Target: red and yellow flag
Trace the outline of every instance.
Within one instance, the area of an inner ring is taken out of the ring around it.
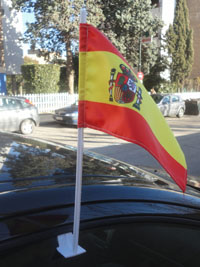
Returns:
[[[185,192],[187,176],[187,168],[184,155],[179,145],[157,106],[144,87],[137,78],[129,65],[118,51],[104,35],[91,25],[87,24],[80,24],[79,64],[79,109],[78,128],[87,127],[96,129],[141,146],[152,154],[169,174],[183,191]]]

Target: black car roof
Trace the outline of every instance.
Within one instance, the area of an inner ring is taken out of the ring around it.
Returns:
[[[189,222],[195,225],[200,223],[200,215],[199,217],[200,205],[199,198],[192,197],[178,192],[166,190],[161,190],[148,188],[120,186],[96,186],[83,186],[81,206],[81,224],[95,223],[96,220],[113,220],[118,221],[128,217],[138,221],[138,219],[143,220],[162,220],[162,218],[166,221],[174,220],[176,223],[180,220],[186,223]],[[17,192],[1,196],[0,229],[0,250],[1,248],[1,241],[5,241],[13,238],[36,233],[47,230],[51,228],[60,227],[67,225],[71,229],[74,218],[74,187],[64,187],[57,189],[50,188],[37,191],[24,192],[20,194]],[[20,228],[15,226],[20,224]],[[8,227],[8,231],[4,230]]]
[[[83,184],[82,201],[82,205],[91,203],[110,202],[145,202],[162,203],[193,208],[200,210],[200,198],[174,191],[168,190],[163,190],[154,188],[150,188],[131,186],[98,185],[90,185],[84,186]],[[58,208],[66,206],[73,206],[75,193],[74,187],[70,186],[63,186],[62,187],[52,188],[40,188],[40,190],[30,190],[22,192],[17,191],[3,194],[0,199],[1,204],[0,217],[7,217],[26,212],[41,211],[39,210]]]
[[[16,134],[12,134],[0,133],[1,136],[0,141],[0,241],[7,240],[14,237],[39,231],[64,224],[71,224],[73,220],[75,189],[74,185],[75,181],[76,152],[74,148],[62,146],[23,137]],[[149,172],[140,173],[141,170],[131,166],[100,155],[95,155],[90,153],[90,155],[85,155],[83,161],[83,180],[81,208],[81,222],[85,221],[120,216],[140,216],[146,215],[179,216],[186,219],[190,219],[199,222],[200,198],[180,192],[175,184],[148,173]],[[16,228],[15,224],[19,222],[22,227]],[[5,231],[5,227],[9,227],[9,231]]]

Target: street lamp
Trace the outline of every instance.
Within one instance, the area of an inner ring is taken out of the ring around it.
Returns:
[[[139,42],[139,61],[138,68],[138,72],[141,72],[141,54],[142,50],[141,52],[142,46],[142,38],[140,35]]]
[[[141,52],[142,48],[142,38],[140,35],[139,42],[139,58],[138,71],[137,75],[138,79],[142,82],[140,83],[143,83],[144,74],[143,73],[141,70],[141,58],[142,50]]]

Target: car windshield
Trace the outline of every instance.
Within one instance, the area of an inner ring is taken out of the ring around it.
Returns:
[[[156,104],[161,103],[159,102],[163,99],[163,95],[160,95],[154,94],[152,95],[151,95],[154,100]]]

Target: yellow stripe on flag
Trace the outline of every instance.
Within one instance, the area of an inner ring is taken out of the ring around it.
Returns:
[[[109,104],[113,105],[132,109],[137,112],[141,114],[151,128],[154,134],[160,143],[171,156],[185,168],[186,168],[186,164],[184,154],[180,152],[180,148],[178,143],[174,137],[171,131],[161,113],[158,109],[155,103],[138,79],[137,86],[141,88],[142,92],[142,103],[139,110],[133,107],[133,105],[137,98],[135,98],[133,103],[120,104],[115,101],[111,102],[109,100],[109,87],[110,75],[111,69],[116,68],[116,75],[119,71],[121,73],[120,65],[122,61],[118,56],[110,52],[100,51],[95,52],[91,52],[80,52],[79,57],[80,62],[79,69],[80,76],[79,77],[79,100],[84,100],[94,102]],[[126,65],[125,62],[122,64]],[[130,67],[127,65],[128,69]],[[172,138],[168,137],[172,136]]]

